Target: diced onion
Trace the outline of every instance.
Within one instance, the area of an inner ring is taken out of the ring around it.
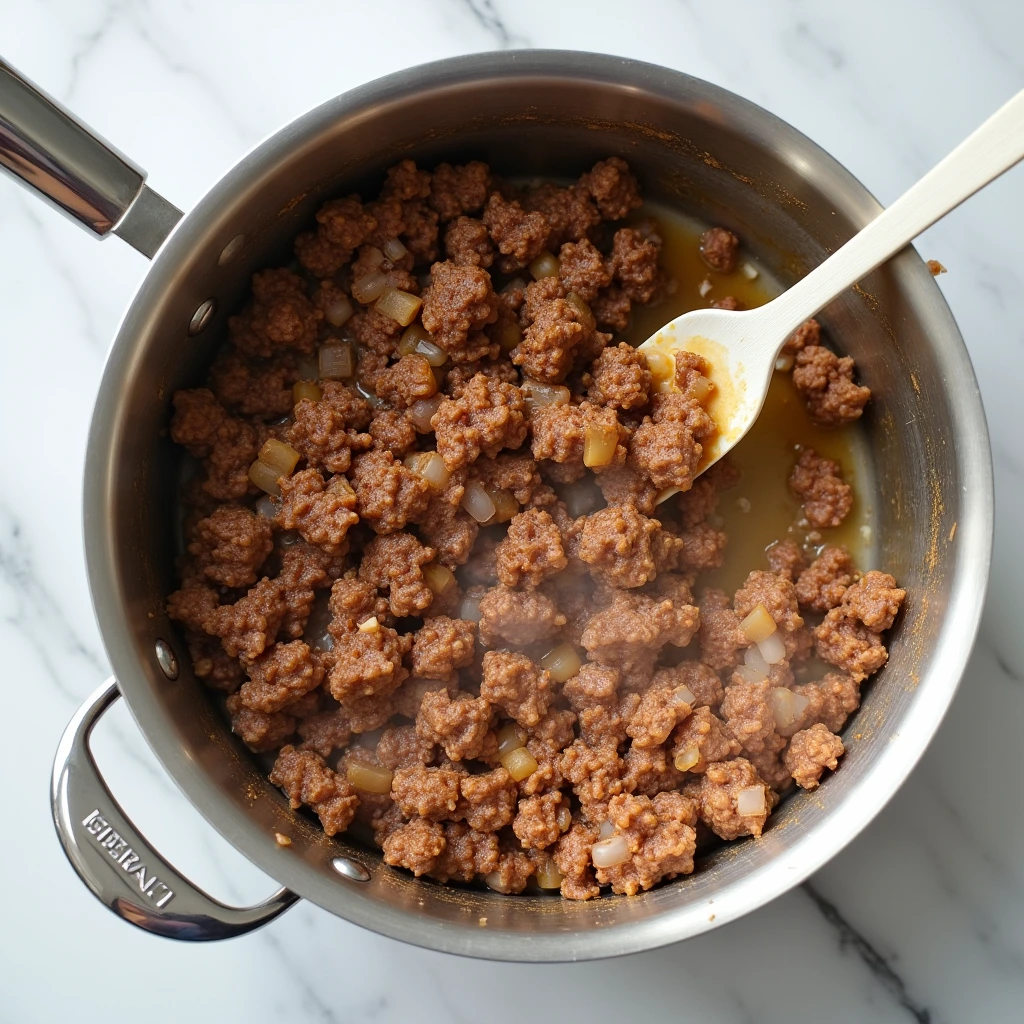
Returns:
[[[620,865],[630,860],[630,854],[627,840],[622,836],[613,836],[609,839],[600,840],[591,847],[591,859],[595,868],[606,869]]]
[[[463,620],[468,621],[479,622],[481,618],[480,605],[480,596],[467,595],[463,599],[459,609],[458,617]]]
[[[378,247],[369,247],[361,251],[361,257],[359,262],[370,271],[376,270],[380,268],[384,260],[384,253]]]
[[[756,684],[764,681],[767,676],[761,671],[744,664],[737,667],[734,674],[739,677],[742,682],[752,684]]]
[[[547,890],[552,890],[559,889],[563,880],[563,876],[552,858],[543,861],[536,871],[535,879],[539,888]]]
[[[508,490],[496,488],[487,488],[486,491],[492,502],[495,510],[493,516],[487,521],[488,525],[510,521],[519,511],[519,504],[512,493]]]
[[[356,389],[372,408],[378,409],[383,407],[387,404],[384,399],[380,398],[374,391],[365,384],[357,381],[356,385]]]
[[[351,289],[352,295],[358,302],[367,305],[377,300],[384,292],[388,285],[386,276],[381,270],[375,270],[352,283]]]
[[[318,402],[322,397],[322,390],[315,382],[302,380],[295,383],[292,388],[293,404],[306,400],[314,402]]]
[[[433,342],[430,338],[418,340],[415,352],[424,357],[431,366],[435,369],[444,365],[448,359],[447,353]]]
[[[411,293],[390,287],[386,287],[377,300],[374,308],[379,312],[404,326],[409,326],[417,316],[422,305],[422,298]]]
[[[398,345],[398,355],[418,354],[426,358],[432,367],[438,367],[444,365],[448,358],[447,353],[434,343],[429,333],[420,323],[414,322],[409,325],[403,333]]]
[[[499,872],[491,872],[484,876],[485,883],[490,889],[503,894],[510,894],[512,890],[508,884],[503,882]]]
[[[684,685],[681,685],[674,690],[674,700],[678,703],[684,703],[692,707],[696,702],[696,697],[689,688]]]
[[[502,323],[497,330],[496,339],[502,351],[507,353],[513,350],[522,341],[522,331],[517,321],[513,320],[507,320]]]
[[[571,396],[569,389],[565,386],[544,384],[527,378],[521,386],[525,403],[529,410],[549,406],[561,407],[568,404]]]
[[[284,847],[290,846],[292,842],[291,838],[284,834],[279,832],[275,832],[275,840],[278,845]]]
[[[346,776],[349,783],[356,789],[375,794],[385,794],[390,793],[393,779],[393,773],[385,767],[380,766],[366,765],[353,761],[346,766]]]
[[[687,393],[701,405],[705,405],[710,398],[714,390],[714,384],[707,377],[700,375],[688,386]]]
[[[384,243],[383,250],[384,254],[393,264],[400,260],[407,254],[408,250],[404,244],[396,237],[388,240]]]
[[[282,474],[264,463],[257,459],[252,464],[248,473],[248,477],[252,483],[268,494],[279,498],[281,494],[278,482]]]
[[[479,480],[472,480],[467,483],[461,502],[462,507],[479,523],[485,523],[495,515],[496,508],[493,500]]]
[[[789,354],[783,354],[776,359],[775,366],[776,371],[787,372],[792,369],[795,361],[793,356]]]
[[[580,658],[576,650],[570,643],[560,643],[540,659],[540,665],[549,672],[552,680],[556,683],[563,683],[578,673],[582,665]]]
[[[258,460],[277,472],[279,477],[291,474],[301,457],[299,452],[291,446],[275,438],[269,438],[260,450]]]
[[[680,771],[687,771],[697,764],[700,759],[700,751],[696,744],[689,744],[678,753],[675,757],[673,763],[676,769]]]
[[[404,458],[404,466],[423,478],[437,490],[443,490],[448,484],[451,474],[445,465],[442,457],[436,451],[412,453]]]
[[[763,815],[766,810],[765,790],[763,786],[753,786],[743,789],[738,793],[736,803],[737,813],[744,816]]]
[[[744,262],[741,267],[741,271],[748,280],[754,280],[759,276],[759,272],[750,262]]]
[[[599,824],[599,837],[602,839],[610,838],[615,832],[615,827],[611,821],[606,819]]]
[[[550,252],[544,251],[528,264],[528,268],[535,281],[550,277],[558,277],[560,270],[559,259]]]
[[[355,361],[352,346],[346,342],[323,344],[319,349],[319,378],[329,380],[344,380],[352,377],[355,369]]]
[[[445,566],[437,562],[432,562],[423,567],[422,572],[425,582],[435,595],[440,595],[448,591],[456,582],[454,574]]]
[[[675,370],[674,359],[666,353],[656,350],[645,353],[647,365],[650,371],[656,392],[671,389]]]
[[[757,644],[753,644],[744,652],[744,661],[745,665],[751,672],[756,673],[759,677],[758,681],[768,677],[770,670],[770,666],[762,654]]]
[[[271,519],[275,518],[280,508],[280,500],[276,500],[268,492],[256,502],[256,510],[258,514],[267,519]]]
[[[347,295],[342,295],[331,301],[327,306],[325,312],[326,320],[335,327],[341,327],[350,319],[353,314],[353,307],[351,301]]]
[[[526,733],[516,722],[508,721],[496,733],[498,744],[497,750],[499,758],[513,750],[519,749],[525,746]]]
[[[559,809],[556,815],[556,822],[561,832],[568,831],[572,823],[572,814],[569,807],[562,805]]]
[[[771,695],[774,719],[778,729],[788,729],[799,721],[809,703],[807,698],[794,692],[786,687],[776,687],[771,690]]]
[[[372,616],[358,625],[359,631],[366,633],[372,633],[377,632],[380,628],[379,622],[376,616]]]
[[[574,518],[591,513],[601,505],[603,498],[599,490],[590,479],[583,479],[565,486],[560,492],[560,496],[565,503],[569,515]]]
[[[704,298],[709,294],[713,287],[712,283],[709,278],[705,278],[700,284],[698,290],[701,297]]]
[[[776,623],[763,604],[759,603],[743,620],[740,624],[740,629],[751,643],[757,643],[769,636],[776,631]]]
[[[431,397],[417,400],[407,411],[406,415],[418,433],[431,433],[433,429],[431,422],[445,396],[441,394],[437,394]]]
[[[403,356],[415,353],[418,342],[423,338],[429,338],[429,335],[425,328],[418,322],[414,322],[408,326],[401,336],[397,348],[398,355]]]
[[[578,315],[579,321],[587,331],[592,331],[596,329],[596,320],[588,304],[576,292],[569,292],[566,297],[566,302],[572,306],[576,311]]]
[[[780,632],[776,631],[765,639],[758,642],[757,646],[765,660],[770,665],[775,665],[780,663],[786,659],[786,648],[784,640]]]
[[[500,761],[514,781],[519,782],[533,774],[538,768],[537,762],[533,756],[524,746],[509,751],[500,757]]]
[[[585,428],[583,462],[586,467],[591,468],[607,466],[614,460],[619,438],[617,426],[592,423]]]

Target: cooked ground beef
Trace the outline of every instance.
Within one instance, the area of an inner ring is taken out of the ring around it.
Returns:
[[[776,802],[792,785],[812,789],[845,751],[838,733],[859,705],[861,682],[887,660],[883,639],[906,597],[890,575],[857,571],[845,547],[786,538],[767,549],[768,571],[754,569],[732,597],[697,578],[722,565],[727,538],[716,509],[739,475],[726,459],[695,479],[706,441],[717,429],[698,399],[709,368],[699,356],[680,355],[669,390],[655,382],[645,355],[607,332],[625,330],[632,310],[671,293],[656,224],[625,219],[641,204],[637,182],[624,161],[612,156],[569,185],[502,183],[480,162],[423,170],[407,159],[389,170],[378,199],[331,199],[294,244],[299,268],[262,271],[203,387],[176,393],[170,435],[190,453],[197,471],[185,485],[180,588],[168,600],[169,615],[183,624],[196,676],[222,694],[233,732],[254,752],[277,755],[270,776],[295,809],[308,808],[331,836],[356,824],[370,829],[388,864],[442,881],[482,881],[501,892],[521,892],[535,875],[560,877],[563,897],[588,900],[609,889],[629,896],[693,870],[698,831],[728,840],[761,833]],[[852,363],[822,346],[819,324],[809,320],[787,342],[796,384],[817,420],[833,425],[858,417],[870,392],[853,384]],[[807,520],[793,529],[833,529],[851,512],[852,490],[834,463],[804,449],[790,479]],[[423,300],[413,331],[351,296],[352,282],[379,271],[390,287]],[[741,622],[760,607],[768,613],[785,647],[782,661],[758,673]],[[308,360],[327,342],[349,346],[355,367],[346,380],[308,381]],[[700,255],[718,273],[735,270],[739,239],[714,227],[700,239]],[[811,678],[811,650],[837,670]],[[347,301],[353,311],[340,329],[328,318]],[[602,842],[623,853],[615,864],[602,859]],[[369,771],[387,791],[362,790]],[[683,493],[659,504],[666,487]],[[740,308],[731,296],[711,304]]]

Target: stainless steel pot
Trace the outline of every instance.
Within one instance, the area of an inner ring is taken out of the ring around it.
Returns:
[[[990,561],[993,506],[990,453],[980,397],[965,347],[943,298],[916,252],[908,250],[829,308],[825,316],[877,396],[865,421],[877,467],[875,493],[862,496],[876,509],[879,564],[896,574],[911,596],[892,642],[890,664],[868,690],[841,770],[813,795],[800,793],[781,806],[763,839],[731,844],[712,856],[695,875],[634,898],[608,898],[586,903],[455,890],[392,871],[368,850],[326,836],[289,806],[231,735],[193,674],[179,635],[164,613],[164,596],[174,587],[172,553],[175,454],[165,434],[171,392],[199,382],[255,269],[286,258],[290,240],[327,196],[372,190],[386,166],[407,155],[423,162],[479,157],[509,173],[574,175],[597,159],[618,152],[637,170],[647,195],[678,204],[704,220],[732,226],[782,281],[793,281],[879,213],[879,205],[851,175],[806,138],[762,109],[707,83],[643,63],[584,53],[536,51],[486,54],[437,62],[383,79],[326,102],[250,152],[186,217],[143,185],[144,175],[6,67],[0,68],[0,161],[95,231],[119,234],[155,260],[123,321],[105,369],[91,428],[85,478],[85,538],[93,600],[115,677],[75,716],[58,750],[53,785],[54,821],[72,864],[90,889],[117,913],[146,930],[190,940],[239,934],[269,920],[301,896],[374,931],[431,948],[495,959],[538,961],[586,959],[644,950],[701,933],[758,907],[797,884],[849,842],[892,796],[930,741],[955,691],[976,633]],[[120,691],[164,767],[215,829],[285,887],[258,908],[224,908],[176,873],[129,823],[95,769],[87,745],[90,727]],[[277,845],[275,831],[291,837],[291,846]]]

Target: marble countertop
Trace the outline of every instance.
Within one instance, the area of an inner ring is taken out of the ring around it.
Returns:
[[[608,963],[543,966],[474,963],[405,946],[358,929],[304,902],[269,927],[240,940],[197,947],[146,936],[105,912],[72,874],[51,831],[48,774],[60,732],[78,705],[108,674],[86,584],[80,525],[84,440],[107,346],[147,263],[117,240],[100,245],[6,180],[0,180],[0,365],[7,384],[0,408],[0,645],[4,653],[7,809],[0,859],[8,891],[0,916],[0,1023],[134,1018],[157,1024],[185,1019],[310,1022],[492,1022],[623,1019],[636,1016],[706,1021],[1019,1021],[1024,994],[1023,746],[1017,738],[1024,716],[1024,629],[1020,628],[1024,542],[1015,510],[1024,499],[1018,383],[1024,374],[1024,277],[1019,250],[1024,220],[1024,171],[1018,168],[922,237],[918,249],[950,270],[939,279],[969,345],[986,403],[994,445],[999,505],[995,565],[982,633],[954,705],[924,759],[894,800],[856,841],[805,885],[744,919],[681,945]],[[727,6],[664,0],[554,4],[546,0],[399,0],[374,9],[340,0],[206,0],[1,0],[2,54],[149,170],[151,185],[186,210],[252,144],[320,100],[387,72],[445,55],[507,47],[547,46],[607,51],[685,70],[749,97],[800,128],[843,162],[884,202],[890,202],[1023,84],[1024,5],[992,0],[871,0],[852,5],[735,0]],[[214,834],[163,773],[123,707],[115,710],[96,732],[100,767],[144,832],[189,876],[227,902],[261,899],[273,885]],[[38,442],[21,446],[28,426]]]

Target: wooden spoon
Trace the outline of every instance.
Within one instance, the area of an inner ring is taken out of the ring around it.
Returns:
[[[1024,93],[1023,89],[892,205],[788,291],[763,306],[746,312],[712,309],[689,311],[667,324],[639,347],[644,353],[662,352],[674,360],[674,352],[687,349],[704,357],[710,365],[710,378],[715,387],[708,409],[718,426],[717,434],[705,443],[701,472],[719,460],[748,432],[762,409],[777,358],[789,334],[843,292],[903,248],[928,227],[1024,158]],[[659,498],[663,500],[678,489],[669,488]]]

